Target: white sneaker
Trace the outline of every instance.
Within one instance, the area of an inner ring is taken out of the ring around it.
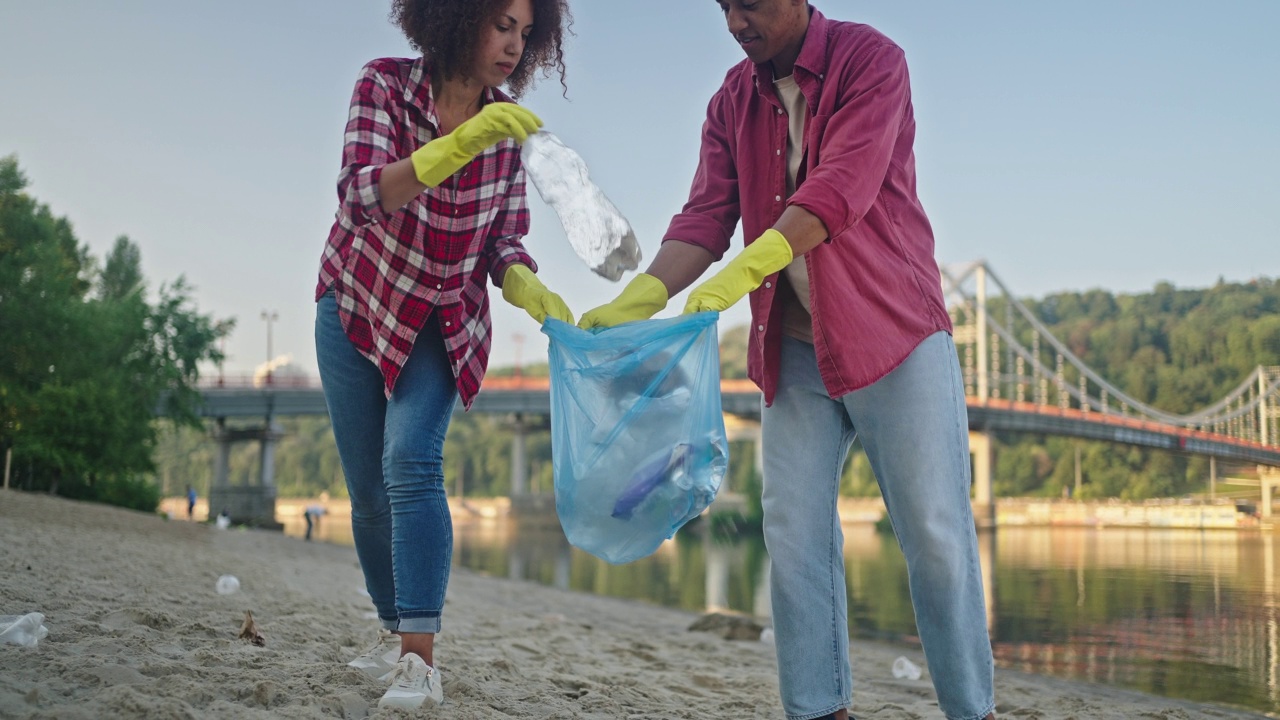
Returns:
[[[399,661],[391,678],[392,684],[378,703],[378,708],[418,709],[428,700],[432,705],[440,706],[444,701],[440,672],[426,663],[421,657],[414,653],[406,653]]]
[[[348,666],[361,670],[375,679],[382,680],[389,679],[395,668],[401,654],[401,639],[399,635],[380,628],[377,642],[355,659],[348,663]]]

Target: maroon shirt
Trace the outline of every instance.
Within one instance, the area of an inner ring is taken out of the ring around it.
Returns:
[[[830,239],[806,254],[815,349],[823,382],[833,399],[871,384],[897,367],[925,337],[951,327],[942,292],[931,227],[917,195],[913,146],[915,127],[907,68],[901,48],[867,25],[828,20],[812,7],[810,23],[793,73],[808,105],[803,162],[796,192],[786,199],[788,118],[773,87],[772,67],[744,61],[731,69],[710,103],[703,130],[700,161],[686,206],[672,221],[663,242],[677,240],[704,247],[718,259],[725,253],[739,218],[748,243],[774,225],[789,204],[812,211],[826,226]],[[771,405],[778,383],[783,307],[775,274],[750,295],[752,319],[747,370]]]
[[[441,134],[427,64],[422,57],[415,59],[385,58],[366,64],[353,91],[338,180],[338,208],[321,261],[315,299],[333,287],[342,324],[355,347],[381,369],[388,398],[421,330],[432,315],[439,324],[462,402],[470,408],[486,370],[491,339],[487,278],[500,287],[504,272],[514,262],[537,268],[520,241],[530,227],[519,145],[507,139],[489,148],[437,187],[428,189],[393,214],[382,211],[378,181],[384,166],[403,158]],[[485,89],[484,103],[511,101],[497,90]]]

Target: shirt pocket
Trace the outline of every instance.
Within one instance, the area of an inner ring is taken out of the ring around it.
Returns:
[[[834,114],[818,114],[811,117],[807,124],[805,134],[805,161],[803,166],[806,172],[813,169],[821,160],[820,151],[827,127]]]

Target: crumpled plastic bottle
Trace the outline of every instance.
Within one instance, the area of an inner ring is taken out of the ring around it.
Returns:
[[[12,644],[27,647],[36,647],[39,641],[48,635],[48,629],[43,625],[44,615],[38,611],[21,616],[0,616],[0,644]]]
[[[621,278],[624,272],[637,269],[641,258],[641,251],[631,225],[616,207],[590,179],[586,165],[581,156],[550,132],[540,131],[528,137],[522,145],[522,162],[527,175],[543,200],[556,212],[574,251],[596,274],[615,282]]]

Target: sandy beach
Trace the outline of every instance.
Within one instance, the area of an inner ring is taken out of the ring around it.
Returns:
[[[382,685],[345,665],[377,632],[353,549],[255,531],[230,531],[97,505],[8,491],[0,492],[0,616],[42,612],[50,635],[35,648],[0,645],[0,718],[384,718],[412,715],[376,710]],[[609,599],[454,570],[436,657],[443,674],[447,705],[411,716],[465,719],[534,718],[659,720],[669,718],[781,718],[771,644],[756,641],[730,641],[709,633],[688,631],[695,614],[623,600]],[[1007,671],[997,671],[1000,716],[1034,720],[1256,718],[1260,715]],[[857,640],[854,646],[855,714],[860,719],[941,719],[927,673],[918,681],[894,680],[890,668],[900,654],[924,667],[920,651]],[[260,648],[237,638],[246,611],[252,611],[266,641]],[[237,576],[241,590],[227,596],[215,593],[215,581],[224,573]]]

